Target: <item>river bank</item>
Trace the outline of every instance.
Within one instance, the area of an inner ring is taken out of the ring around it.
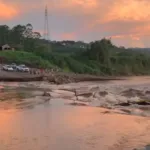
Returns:
[[[85,81],[104,81],[124,79],[121,77],[117,77],[103,76],[99,76],[83,74],[76,74],[70,73],[56,72],[45,70],[41,72],[40,69],[31,68],[30,72],[26,73],[24,72],[6,71],[0,70],[0,81],[15,82],[21,82],[38,81],[42,81],[46,80],[52,83],[58,84],[73,83]]]

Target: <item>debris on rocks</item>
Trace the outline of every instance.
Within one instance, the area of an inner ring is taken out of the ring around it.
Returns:
[[[60,85],[61,84],[65,84],[70,83],[76,81],[74,79],[69,76],[65,75],[64,75],[54,74],[56,75],[52,75],[48,77],[48,81],[50,82],[54,82],[56,84]]]
[[[50,82],[52,82],[59,85],[62,84],[72,83],[75,82],[90,81],[106,81],[113,80],[117,80],[117,78],[113,77],[105,77],[90,75],[84,74],[80,75],[82,74],[67,73],[63,73],[59,72],[60,73],[52,73],[47,76],[47,80]]]

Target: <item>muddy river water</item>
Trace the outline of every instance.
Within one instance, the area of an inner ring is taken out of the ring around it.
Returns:
[[[104,90],[101,84],[110,92],[118,91],[118,89],[126,88],[139,88],[142,90],[148,90],[150,84],[150,79],[145,78],[137,84],[138,79],[133,79],[131,84],[131,80],[125,81],[117,81],[110,83],[81,83],[57,86],[44,83],[1,83],[1,89],[5,86],[6,89],[11,91],[15,87],[18,91],[17,87],[27,89],[32,87],[32,90],[34,87],[34,97],[30,98],[25,97],[23,101],[9,98],[9,100],[4,101],[4,100],[0,102],[0,150],[70,150],[135,150],[133,149],[144,150],[145,146],[150,144],[150,120],[149,116],[132,115],[128,114],[120,113],[100,107],[94,107],[90,105],[85,106],[69,105],[75,100],[71,100],[71,93],[65,93],[65,91],[62,92],[60,89],[64,89],[79,88],[84,87],[84,89],[88,87],[93,88],[95,84],[100,85],[100,89]],[[42,97],[36,97],[44,87],[47,91],[50,88],[56,91],[52,92],[52,97],[50,101],[44,101],[42,104],[41,101]],[[25,104],[31,104],[32,108],[27,105],[27,107],[21,107]],[[1,94],[5,91],[2,89]],[[36,87],[38,90],[35,92]],[[63,97],[65,94],[68,96]],[[31,103],[36,101],[36,103]],[[25,103],[27,99],[27,103]]]

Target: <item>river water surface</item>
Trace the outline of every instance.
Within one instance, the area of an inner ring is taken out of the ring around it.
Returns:
[[[0,150],[65,150],[132,150],[135,148],[139,148],[150,144],[150,121],[149,117],[145,117],[133,116],[113,113],[108,113],[106,109],[94,107],[84,106],[74,106],[70,105],[70,100],[65,100],[57,98],[50,101],[44,103],[33,108],[19,109],[0,109]]]
[[[117,150],[124,149],[130,149],[148,144],[150,137],[150,123],[149,119],[145,118],[136,117],[130,116],[125,116],[117,114],[103,114],[103,109],[94,108],[86,107],[75,107],[66,104],[68,103],[61,100],[56,100],[49,103],[45,103],[43,106],[39,106],[33,109],[21,110],[15,111],[17,110],[4,110],[0,112],[0,149],[3,150],[51,150],[49,149],[58,150],[95,150],[101,149],[102,150],[113,149]]]

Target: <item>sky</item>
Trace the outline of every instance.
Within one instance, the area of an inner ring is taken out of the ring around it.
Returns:
[[[31,23],[36,31],[40,32],[42,34],[44,31],[44,12],[45,6],[47,3],[49,14],[49,22],[50,40],[78,40],[87,42],[92,41],[99,40],[103,38],[111,38],[114,44],[119,46],[132,47],[150,47],[150,0],[0,0],[0,24],[6,24],[12,27],[17,24],[24,24]]]

